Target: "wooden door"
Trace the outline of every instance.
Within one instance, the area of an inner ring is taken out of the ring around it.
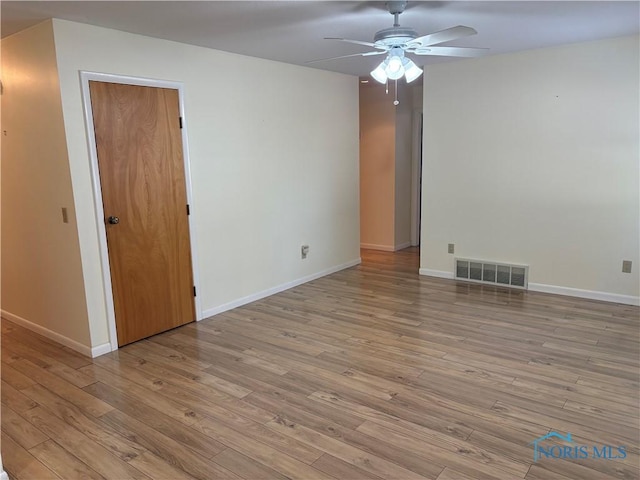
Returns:
[[[90,92],[107,236],[107,240],[118,342],[121,346],[195,320],[194,294],[184,166],[178,90],[90,81]]]

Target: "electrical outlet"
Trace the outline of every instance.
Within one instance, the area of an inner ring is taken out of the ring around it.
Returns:
[[[631,273],[632,269],[632,261],[628,260],[624,260],[622,263],[622,272],[625,273]]]
[[[454,244],[450,243],[449,245],[448,243],[448,253],[450,254],[454,254],[454,249],[455,251]]]
[[[301,248],[301,258],[303,259],[307,258],[309,251],[309,246],[307,245],[302,245]]]

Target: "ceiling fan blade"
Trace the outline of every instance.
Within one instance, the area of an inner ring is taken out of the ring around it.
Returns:
[[[469,36],[477,34],[476,30],[470,27],[462,26],[456,26],[437,32],[422,36],[408,42],[408,46],[428,46],[450,41]]]
[[[408,49],[407,52],[419,55],[447,56],[458,57],[478,57],[485,54],[490,50],[487,48],[455,47],[436,46],[432,46],[428,47],[420,47],[413,49]]]
[[[385,54],[388,53],[385,51],[371,51],[373,52],[368,52],[352,54],[333,57],[304,62],[307,64],[333,60],[338,59],[351,57],[362,56],[364,57],[369,56]]]
[[[336,40],[354,44],[362,45],[372,47],[378,48],[380,47],[376,47],[374,43],[348,39],[335,37],[326,37],[323,39],[328,40]]]

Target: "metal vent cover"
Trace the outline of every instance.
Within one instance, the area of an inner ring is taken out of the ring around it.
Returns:
[[[486,261],[462,258],[455,258],[454,279],[459,280],[522,289],[528,289],[528,266],[524,265],[512,264]]]

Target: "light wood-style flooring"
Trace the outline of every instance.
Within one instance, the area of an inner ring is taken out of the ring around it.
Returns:
[[[2,458],[11,479],[87,478],[128,479],[408,479],[467,480],[471,479],[594,480],[639,478],[639,308],[550,295],[504,290],[418,276],[418,250],[409,249],[395,254],[364,251],[362,265],[323,278],[201,322],[184,326],[92,360],[9,322],[2,321]],[[626,459],[533,459],[531,441],[550,432],[571,433],[575,444],[626,446]]]

